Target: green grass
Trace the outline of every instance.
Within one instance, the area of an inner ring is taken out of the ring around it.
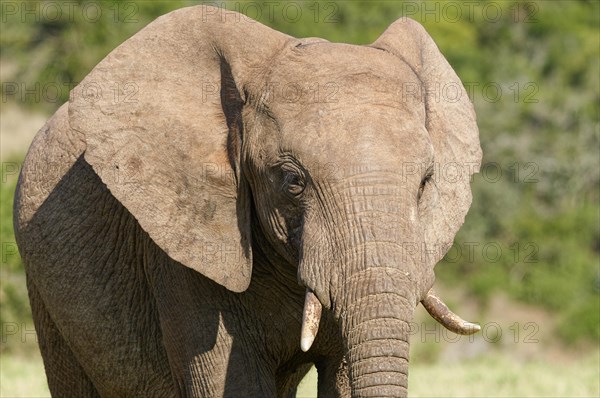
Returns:
[[[600,371],[599,352],[572,363],[550,363],[536,359],[524,362],[515,360],[506,354],[499,354],[482,357],[461,363],[438,363],[431,365],[413,365],[410,370],[409,381],[409,392],[412,397],[594,397],[600,396],[600,383],[598,376]]]
[[[438,362],[434,364],[411,364],[409,376],[409,397],[596,397],[600,396],[600,351],[574,362],[564,363],[550,363],[537,359],[524,362],[513,359],[507,353],[487,355],[460,363],[456,362],[448,363]],[[297,394],[298,398],[309,398],[316,397],[317,374],[314,367],[301,384]]]
[[[600,352],[595,352],[585,358],[567,363],[550,363],[537,359],[526,361],[518,361],[510,357],[508,353],[495,353],[459,363],[411,364],[409,380],[409,392],[411,397],[594,397],[600,396],[600,383],[598,376],[600,369]],[[0,397],[49,397],[42,363],[39,355],[27,356],[4,354],[0,360]],[[298,398],[316,397],[316,372],[313,368],[298,390]]]
[[[0,360],[0,397],[50,397],[41,357],[38,352],[27,356],[8,354],[3,354]]]

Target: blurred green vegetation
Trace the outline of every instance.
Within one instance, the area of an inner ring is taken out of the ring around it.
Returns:
[[[473,179],[474,201],[466,222],[446,259],[437,267],[438,283],[466,288],[474,297],[485,303],[495,292],[504,291],[517,300],[539,305],[556,313],[559,333],[567,342],[600,340],[600,220],[598,205],[600,197],[600,114],[600,2],[592,1],[534,1],[420,2],[408,1],[290,2],[209,2],[240,11],[278,30],[299,37],[319,36],[334,41],[364,44],[375,40],[392,21],[405,14],[423,23],[466,86],[476,108],[484,157],[482,172]],[[3,101],[51,112],[68,99],[68,89],[82,79],[111,50],[159,15],[195,2],[186,1],[70,2],[72,12],[59,18],[49,9],[28,15],[7,5],[22,7],[30,2],[3,2],[1,11],[2,33],[0,37]],[[28,313],[21,266],[16,256],[5,256],[13,245],[11,211],[15,179],[3,180],[0,211],[3,251],[0,317],[5,320],[25,319]],[[22,94],[24,89],[36,86],[59,89],[40,96]],[[63,2],[49,2],[62,5],[63,15],[68,8]]]
[[[17,181],[17,175],[14,171],[19,159],[15,158],[2,159],[2,182],[0,186],[0,238],[1,246],[0,289],[0,317],[2,324],[2,343],[0,347],[0,352],[3,352],[10,347],[6,344],[11,337],[13,341],[19,338],[20,331],[24,329],[20,326],[25,322],[28,322],[28,329],[34,329],[31,320],[31,312],[27,296],[25,276],[14,237],[12,222],[12,206],[14,193]],[[11,351],[24,351],[32,348],[32,344],[27,345],[19,344],[10,346]],[[14,331],[19,331],[13,336]]]

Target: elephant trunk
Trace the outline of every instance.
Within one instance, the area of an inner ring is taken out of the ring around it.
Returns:
[[[409,332],[415,306],[415,300],[412,292],[407,292],[406,274],[395,268],[380,267],[382,268],[369,268],[353,276],[350,282],[355,281],[356,286],[344,289],[346,293],[339,314],[340,324],[345,341],[346,354],[353,397],[402,397],[407,396],[409,347]]]
[[[338,324],[344,341],[345,357],[353,397],[403,397],[407,395],[410,326],[416,306],[422,297],[424,289],[431,287],[433,274],[422,268],[419,258],[411,253],[403,242],[418,242],[422,239],[416,220],[418,215],[413,196],[403,193],[402,182],[385,175],[364,173],[340,183],[341,193],[331,197],[343,204],[342,218],[333,223],[335,234],[332,226],[326,231],[320,230],[325,223],[312,222],[321,218],[314,208],[305,219],[302,260],[299,270],[300,279],[309,289],[306,295],[303,328],[303,349],[309,346],[314,315],[312,291],[325,308],[330,308]],[[328,283],[320,282],[319,270],[326,270]],[[334,265],[318,268],[322,263]],[[327,235],[327,240],[316,239]],[[328,253],[335,253],[335,259]]]

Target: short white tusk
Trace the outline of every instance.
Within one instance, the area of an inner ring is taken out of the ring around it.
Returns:
[[[430,315],[447,329],[457,334],[464,335],[469,335],[480,331],[481,327],[478,325],[464,320],[449,310],[445,303],[434,293],[432,288],[421,302]]]
[[[309,288],[306,291],[305,299],[302,322],[300,348],[301,346],[302,351],[307,352],[311,347],[317,335],[322,311],[322,306],[320,302],[313,292]]]

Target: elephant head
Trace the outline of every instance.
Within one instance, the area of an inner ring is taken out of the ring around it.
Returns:
[[[308,350],[318,327],[322,306],[333,313],[344,339],[352,392],[357,396],[406,394],[408,358],[408,325],[419,302],[423,302],[439,321],[460,332],[474,331],[473,325],[463,323],[429,292],[434,282],[433,268],[449,248],[471,202],[470,177],[479,167],[481,153],[473,108],[460,81],[423,28],[405,17],[397,21],[372,45],[360,46],[292,38],[235,13],[204,6],[182,9],[157,19],[106,57],[72,93],[69,108],[70,124],[86,138],[85,158],[114,195],[127,208],[153,240],[173,259],[235,292],[244,292],[250,284],[254,257],[263,255],[297,270],[297,282],[307,288],[301,349]]]

